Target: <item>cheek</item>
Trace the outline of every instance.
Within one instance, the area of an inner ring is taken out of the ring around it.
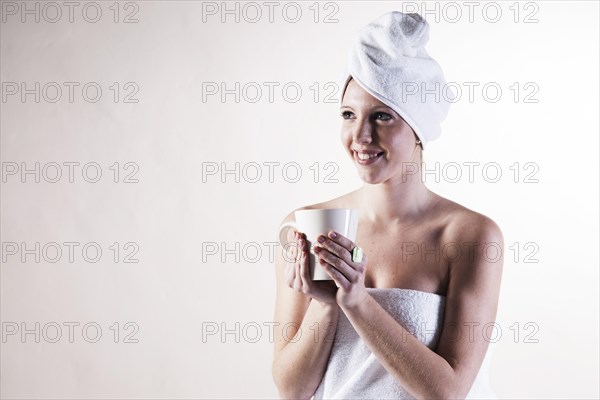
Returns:
[[[396,163],[404,162],[406,160],[412,157],[412,152],[414,148],[414,141],[412,138],[412,132],[408,131],[401,132],[397,131],[391,132],[387,135],[381,135],[380,144],[382,148],[386,149],[389,153],[387,157],[389,162]]]
[[[390,131],[387,137],[389,144],[397,148],[410,148],[414,143],[414,134],[409,126],[403,123],[402,125]]]
[[[400,135],[396,135],[396,136],[389,138],[389,139],[386,143],[386,144],[390,149],[394,149],[398,150],[399,149],[403,149],[405,146],[405,141]]]
[[[352,142],[352,136],[348,130],[346,129],[342,129],[340,133],[340,135],[341,143],[342,143],[344,147],[348,148],[351,146]]]

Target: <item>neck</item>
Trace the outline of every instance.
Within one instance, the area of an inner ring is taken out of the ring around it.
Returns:
[[[389,225],[391,223],[402,224],[414,222],[423,216],[430,208],[433,204],[435,195],[425,186],[421,180],[420,170],[417,174],[407,175],[396,177],[385,182],[377,184],[372,184],[364,183],[361,189],[358,190],[358,197],[360,204],[361,215],[368,220],[374,223],[384,223]]]

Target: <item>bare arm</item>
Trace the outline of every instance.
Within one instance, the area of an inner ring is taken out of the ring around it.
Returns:
[[[463,232],[471,232],[467,235],[458,236],[463,250],[462,256],[450,265],[450,280],[447,294],[444,322],[436,352],[431,350],[391,317],[370,295],[365,296],[363,301],[349,306],[340,305],[357,332],[384,367],[405,389],[418,398],[463,398],[467,396],[479,370],[488,347],[484,330],[485,324],[494,322],[496,315],[502,269],[502,254],[497,260],[491,247],[503,249],[503,239],[500,231],[493,221],[488,219],[466,226],[458,227]],[[473,242],[480,243],[476,247]],[[472,251],[468,253],[469,246]]]
[[[273,378],[281,398],[308,399],[312,397],[323,377],[333,343],[333,336],[337,327],[337,319],[340,310],[336,303],[330,304],[320,302],[289,286],[288,282],[295,281],[295,275],[300,272],[300,266],[293,262],[289,266],[286,260],[293,260],[295,256],[295,251],[287,257],[279,245],[276,257],[276,268],[277,290],[275,316],[275,345],[272,369]],[[286,277],[286,267],[288,273]]]
[[[310,399],[313,395],[321,381],[325,371],[333,342],[333,336],[330,332],[335,332],[338,312],[339,308],[331,306],[324,306],[315,301],[311,301],[308,309],[297,335],[290,337],[291,341],[275,352],[273,364],[273,376],[281,398],[298,399]],[[285,338],[286,332],[279,330],[279,334]],[[293,328],[289,325],[288,333],[292,335]],[[329,325],[332,330],[324,331]]]

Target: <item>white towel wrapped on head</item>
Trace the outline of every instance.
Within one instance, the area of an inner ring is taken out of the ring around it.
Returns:
[[[456,99],[455,93],[446,83],[441,67],[424,49],[429,39],[429,24],[417,13],[405,14],[394,10],[381,16],[363,28],[356,34],[348,56],[348,63],[339,80],[341,84],[341,102],[347,85],[351,77],[370,94],[397,112],[412,128],[421,141],[424,149],[428,142],[439,137],[441,133],[440,123],[446,118],[450,104]]]

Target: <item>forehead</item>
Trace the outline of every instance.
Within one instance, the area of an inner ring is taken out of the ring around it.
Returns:
[[[386,107],[384,108],[392,109],[388,106],[382,102],[378,99],[374,97],[364,89],[353,79],[351,79],[348,84],[344,93],[342,103],[342,107],[346,106],[350,107],[365,108]]]

